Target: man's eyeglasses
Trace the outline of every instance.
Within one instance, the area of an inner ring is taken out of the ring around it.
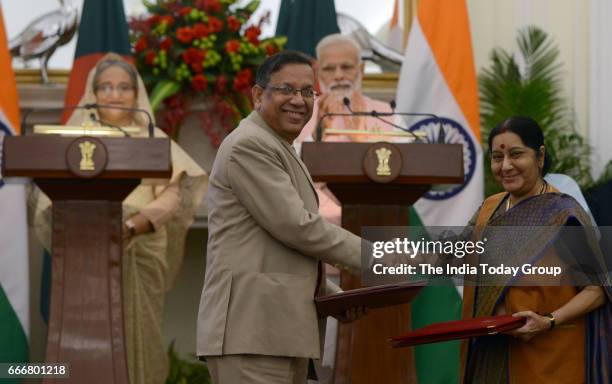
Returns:
[[[291,96],[295,95],[300,94],[302,98],[310,100],[315,98],[318,94],[313,87],[306,87],[301,89],[297,89],[288,85],[275,86],[273,85],[268,85],[262,88],[268,88],[281,94],[284,96]]]
[[[116,86],[110,83],[104,83],[96,86],[95,93],[100,92],[107,96],[112,94],[115,90],[121,95],[125,94],[129,92],[133,92],[135,89],[131,84],[125,83],[120,83]]]

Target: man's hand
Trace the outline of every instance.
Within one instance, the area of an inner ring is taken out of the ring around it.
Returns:
[[[317,119],[320,119],[324,115],[328,113],[340,113],[344,112],[343,107],[342,99],[335,94],[330,92],[323,94],[317,98],[318,110],[318,114]],[[328,128],[332,128],[333,124],[333,118],[326,118],[320,123],[324,129]]]
[[[347,311],[342,315],[338,316],[334,316],[339,322],[344,323],[349,323],[359,319],[360,318],[366,315],[368,311],[366,307],[354,307],[347,309]]]

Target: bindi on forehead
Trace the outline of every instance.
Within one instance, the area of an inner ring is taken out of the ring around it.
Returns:
[[[505,144],[501,144],[500,147],[501,149],[505,149],[506,147],[506,145]]]

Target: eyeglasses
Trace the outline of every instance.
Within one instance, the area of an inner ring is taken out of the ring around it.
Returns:
[[[100,92],[107,96],[111,95],[115,91],[115,89],[120,96],[129,92],[133,92],[135,89],[131,84],[125,83],[120,83],[116,86],[110,83],[105,83],[98,85],[95,89],[96,93]]]
[[[300,94],[302,98],[309,100],[313,99],[318,96],[318,94],[313,87],[306,87],[301,89],[297,89],[288,85],[277,86],[271,85],[266,86],[261,88],[268,88],[274,91],[278,92],[284,96],[290,96]]]

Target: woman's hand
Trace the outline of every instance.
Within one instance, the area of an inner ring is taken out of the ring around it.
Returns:
[[[551,329],[551,322],[549,317],[540,315],[532,311],[523,311],[512,314],[516,317],[523,317],[527,318],[526,324],[517,329],[505,333],[511,336],[522,340],[523,341],[528,341],[534,337]]]
[[[153,231],[153,227],[150,221],[141,213],[137,213],[131,217],[123,223],[123,236],[124,240],[130,239],[131,237],[142,234],[151,232]]]

